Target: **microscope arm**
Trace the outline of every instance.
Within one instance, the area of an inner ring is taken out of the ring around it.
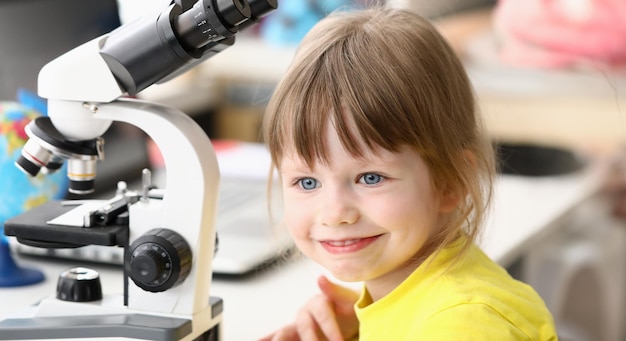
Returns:
[[[174,109],[143,101],[128,99],[101,105],[95,115],[99,119],[106,119],[126,122],[139,127],[154,140],[162,154],[166,165],[166,183],[165,194],[162,201],[156,203],[139,201],[131,206],[130,240],[134,240],[155,227],[176,231],[190,243],[194,265],[185,282],[165,293],[153,293],[144,291],[135,286],[131,286],[129,294],[129,307],[135,309],[170,312],[187,314],[198,312],[208,306],[211,275],[211,263],[214,247],[214,232],[212,228],[215,214],[219,181],[219,171],[215,154],[209,139],[201,128],[189,117]],[[158,306],[154,306],[155,296],[159,296]]]

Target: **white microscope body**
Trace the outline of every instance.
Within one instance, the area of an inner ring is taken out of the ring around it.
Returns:
[[[88,192],[95,176],[95,161],[103,158],[100,150],[101,136],[114,121],[126,122],[143,130],[156,144],[163,156],[166,173],[166,188],[156,196],[146,187],[141,195],[122,197],[128,213],[128,230],[125,236],[125,291],[123,295],[107,296],[85,303],[51,297],[39,303],[30,316],[0,321],[0,340],[117,337],[128,339],[171,340],[220,340],[223,334],[221,330],[221,300],[209,296],[212,274],[211,263],[215,248],[215,230],[214,225],[219,183],[219,168],[211,142],[203,130],[187,115],[170,107],[123,97],[136,94],[153,83],[167,81],[232,44],[236,30],[248,25],[276,7],[276,1],[264,0],[246,2],[238,0],[199,0],[194,4],[173,3],[155,18],[142,19],[142,23],[130,24],[75,48],[45,66],[39,73],[39,96],[47,98],[49,120],[64,140],[59,145],[47,137],[38,136],[39,128],[34,126],[28,131],[30,139],[17,165],[33,175],[63,158],[69,160],[68,173],[70,188],[79,193]],[[8,222],[4,232],[26,240],[34,238],[27,228],[13,230]],[[93,153],[70,151],[66,144],[93,145]],[[81,230],[90,229],[94,222],[83,216],[85,220]],[[85,275],[78,270],[75,276]]]

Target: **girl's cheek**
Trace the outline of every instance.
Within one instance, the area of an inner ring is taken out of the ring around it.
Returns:
[[[293,213],[294,211],[295,210],[288,208],[290,207],[285,207],[285,209],[284,220],[287,227],[291,233],[293,235],[297,234],[298,230],[301,229],[299,219],[298,220],[298,215]]]
[[[298,240],[307,239],[310,234],[311,226],[309,217],[297,214],[285,214],[285,221],[287,228],[294,239]]]

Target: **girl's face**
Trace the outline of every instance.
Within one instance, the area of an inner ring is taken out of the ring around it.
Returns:
[[[279,165],[282,182],[285,206],[285,222],[297,246],[305,255],[324,266],[336,277],[344,281],[365,281],[371,295],[383,296],[408,276],[418,265],[414,257],[433,233],[440,227],[443,213],[450,210],[433,187],[427,166],[417,153],[406,147],[396,154],[382,149],[365,153],[364,158],[355,158],[343,149],[333,125],[329,123],[326,134],[329,158],[327,167],[319,163],[312,169],[294,153],[287,153]]]

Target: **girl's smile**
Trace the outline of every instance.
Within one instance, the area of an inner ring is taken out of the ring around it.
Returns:
[[[338,240],[319,240],[319,242],[323,248],[327,251],[332,254],[342,254],[353,253],[361,250],[365,248],[382,236],[380,235],[375,235],[375,236],[359,238]]]

